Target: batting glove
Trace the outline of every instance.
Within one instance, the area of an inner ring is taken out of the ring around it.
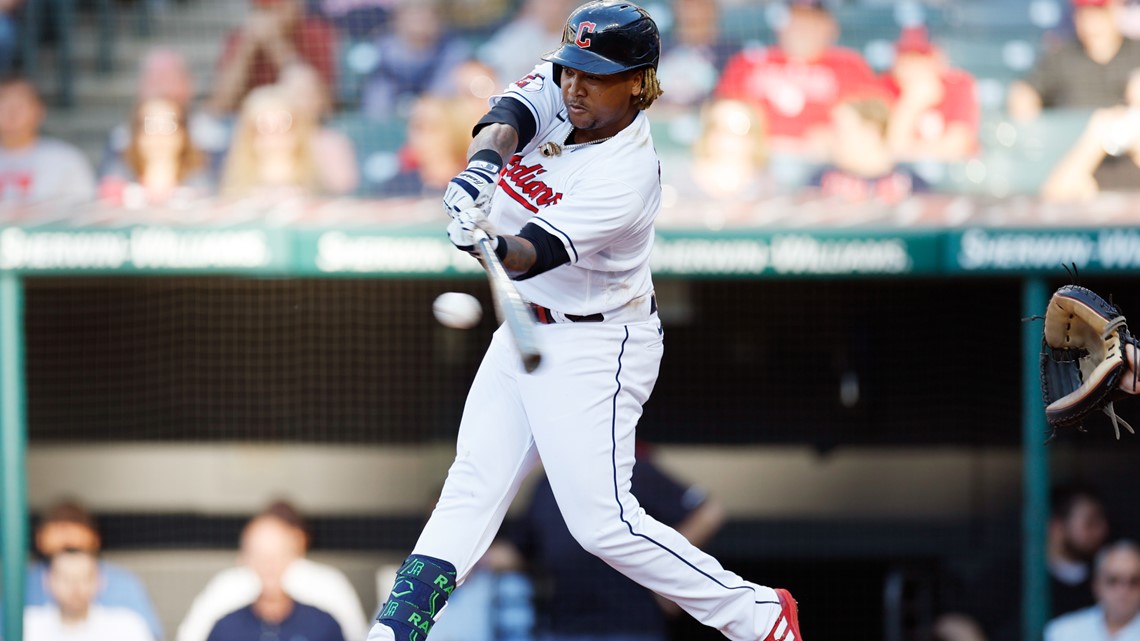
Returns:
[[[453,218],[464,211],[476,207],[483,207],[490,199],[494,192],[496,178],[502,167],[502,157],[494,150],[481,150],[472,157],[466,169],[449,182],[443,198],[443,206],[446,213]]]
[[[475,247],[477,238],[476,229],[481,229],[492,239],[493,249],[497,247],[499,239],[489,221],[485,212],[480,207],[471,207],[454,215],[447,228],[447,232],[451,242],[458,248],[474,255],[479,255]]]

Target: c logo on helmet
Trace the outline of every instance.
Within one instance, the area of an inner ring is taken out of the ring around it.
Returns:
[[[579,24],[576,36],[575,44],[580,48],[589,48],[591,43],[591,39],[588,34],[594,33],[597,24],[592,22],[584,21]]]

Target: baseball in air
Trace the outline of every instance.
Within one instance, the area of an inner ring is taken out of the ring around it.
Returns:
[[[482,316],[482,307],[478,299],[468,293],[446,292],[437,297],[433,304],[433,312],[436,319],[444,326],[457,329],[469,329],[478,324]]]

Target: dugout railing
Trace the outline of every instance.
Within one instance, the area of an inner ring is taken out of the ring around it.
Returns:
[[[991,395],[1021,389],[1018,407],[1000,406],[993,424],[1020,422],[1020,431],[996,435],[996,440],[1021,446],[1022,638],[1039,638],[1048,612],[1044,545],[1050,475],[1037,371],[1041,327],[1019,320],[1042,312],[1052,287],[1068,278],[1061,265],[1074,265],[1084,278],[1103,279],[1126,291],[1140,264],[1140,232],[1127,199],[1101,206],[1086,226],[1058,223],[1079,221],[1082,211],[995,200],[931,197],[893,206],[849,206],[806,198],[768,203],[753,210],[770,224],[754,225],[749,212],[731,212],[714,228],[685,222],[681,203],[660,227],[653,265],[664,295],[713,310],[706,324],[676,332],[669,348],[694,363],[705,357],[701,340],[730,341],[729,329],[775,333],[817,322],[816,334],[831,335],[850,324],[878,323],[879,329],[864,328],[863,345],[844,358],[859,359],[858,349],[885,349],[895,332],[903,375],[880,386],[905,397],[905,378],[944,373],[952,379],[948,395],[926,399],[944,407],[907,406],[857,420],[876,429],[854,436],[836,431],[836,415],[817,414],[821,403],[806,395],[801,413],[764,416],[770,422],[827,424],[832,427],[802,438],[774,432],[770,440],[804,438],[821,448],[859,444],[883,447],[915,438],[908,421],[925,420],[935,443],[953,443],[959,436],[953,426],[976,422],[984,412],[969,408],[972,385]],[[478,288],[479,267],[448,245],[432,202],[394,201],[382,207],[364,202],[318,203],[250,212],[232,206],[190,213],[132,212],[96,207],[77,222],[49,212],[11,212],[0,220],[0,414],[3,475],[2,531],[6,638],[19,638],[23,569],[28,547],[26,464],[28,437],[28,334],[46,340],[41,321],[84,301],[108,307],[133,297],[132,287],[161,280],[165,290],[178,292],[191,283],[220,277],[238,301],[253,288],[288,288],[290,283],[313,283],[330,306],[346,297],[363,301],[379,295],[368,283],[411,283],[419,294],[406,297],[425,320],[424,283]],[[697,395],[725,394],[711,400],[724,442],[766,443],[749,433],[742,406],[726,410],[724,400],[754,393],[732,381],[754,375],[779,398],[809,386],[819,351],[797,361],[796,340],[785,338],[787,352],[726,349],[709,377],[666,365],[657,395],[684,388]],[[663,408],[647,410],[647,420],[659,420],[683,407],[665,400]],[[670,437],[679,442],[701,442],[676,425]],[[181,410],[160,404],[150,410],[169,419]],[[66,393],[69,378],[57,375],[55,393]],[[110,408],[97,411],[110,424],[119,420]],[[43,291],[56,292],[52,308],[41,302]],[[979,298],[978,290],[988,282],[1002,285]],[[455,418],[445,411],[433,418],[438,425]],[[384,333],[383,323],[354,331]],[[365,313],[379,316],[391,310],[370,307]],[[678,296],[692,283],[698,295]],[[414,342],[418,334],[397,336],[397,341]],[[378,402],[399,403],[399,392]],[[686,376],[707,380],[687,386]],[[449,384],[461,391],[461,376]],[[332,419],[352,423],[348,414]],[[737,527],[737,538],[751,536]]]

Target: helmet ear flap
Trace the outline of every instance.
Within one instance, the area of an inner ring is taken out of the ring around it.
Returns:
[[[562,65],[555,63],[553,65],[553,78],[555,85],[560,87],[560,83],[562,72]]]

